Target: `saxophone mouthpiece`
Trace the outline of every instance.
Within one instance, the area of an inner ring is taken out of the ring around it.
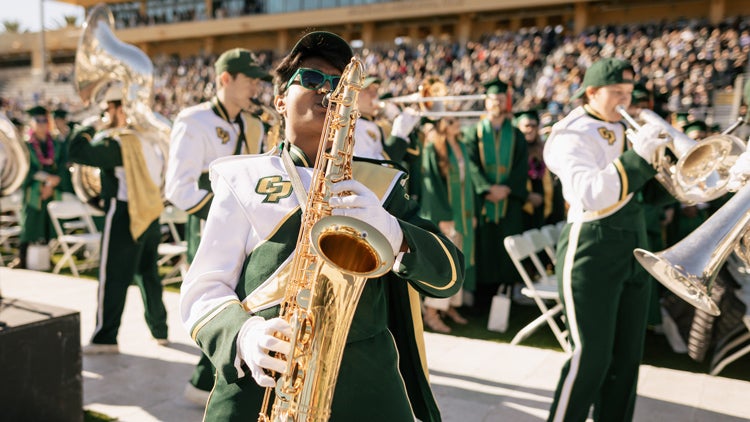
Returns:
[[[323,98],[321,103],[324,108],[328,108],[328,107],[330,103],[331,92],[328,92]]]

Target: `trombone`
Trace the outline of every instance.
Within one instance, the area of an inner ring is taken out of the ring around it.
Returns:
[[[445,102],[478,101],[486,99],[486,95],[482,94],[429,97],[422,96],[418,93],[415,93],[402,96],[389,98],[380,101],[379,106],[383,110],[391,104],[419,104],[439,102]],[[421,117],[435,118],[446,117],[471,118],[478,118],[486,114],[486,110],[438,110],[420,109],[414,112]]]

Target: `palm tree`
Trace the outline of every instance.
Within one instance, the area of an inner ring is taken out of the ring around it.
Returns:
[[[5,32],[10,33],[19,33],[20,26],[20,22],[19,21],[15,21],[5,20],[6,21],[2,21],[2,24],[5,29]]]
[[[75,27],[77,22],[78,17],[75,15],[65,15],[64,18],[65,22],[67,27]]]

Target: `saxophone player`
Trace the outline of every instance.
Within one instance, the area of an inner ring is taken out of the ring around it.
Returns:
[[[290,337],[292,329],[287,321],[278,317],[300,228],[301,203],[292,185],[308,187],[327,113],[324,98],[340,82],[342,73],[354,54],[345,40],[330,32],[310,32],[302,37],[274,70],[275,107],[284,120],[284,139],[279,149],[262,155],[223,158],[213,163],[210,171],[214,197],[200,245],[181,289],[181,312],[184,325],[217,369],[216,383],[207,404],[205,420],[235,421],[256,418],[263,405],[264,392],[275,383],[269,372],[285,373],[286,363],[273,353],[289,354],[291,345],[274,334]],[[354,161],[352,179],[332,184],[331,193],[352,192],[349,196],[330,199],[333,215],[345,215],[366,221],[387,238],[387,253],[395,256],[395,263],[387,275],[366,282],[346,341],[331,408],[331,420],[386,421],[439,421],[440,414],[426,378],[418,306],[419,294],[446,298],[457,292],[463,281],[463,255],[430,223],[418,217],[417,204],[406,197],[403,172],[380,165]]]

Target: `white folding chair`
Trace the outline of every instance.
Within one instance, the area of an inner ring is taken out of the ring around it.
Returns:
[[[541,311],[541,315],[521,329],[511,341],[513,345],[519,344],[546,322],[549,326],[564,351],[569,354],[571,350],[567,338],[567,331],[562,329],[555,318],[562,313],[563,306],[559,299],[555,276],[547,274],[542,263],[539,259],[537,252],[543,250],[543,247],[537,250],[528,235],[519,234],[504,238],[504,246],[517,270],[523,279],[525,286],[520,292],[526,296],[532,299]],[[539,274],[539,278],[535,281],[525,267],[523,262],[529,258]],[[547,302],[553,303],[552,307],[548,307]]]
[[[2,253],[5,250],[9,250],[16,245],[21,232],[20,219],[20,215],[22,196],[22,192],[19,190],[7,196],[0,197],[0,267],[5,265]]]
[[[50,218],[57,236],[55,248],[60,248],[64,253],[53,269],[53,273],[57,274],[65,265],[69,266],[72,274],[78,278],[80,270],[89,269],[97,266],[99,261],[99,253],[101,237],[101,233],[97,231],[89,210],[86,204],[76,198],[75,200],[69,198],[61,201],[51,201],[47,207]],[[67,233],[62,224],[73,221],[86,232],[80,233]],[[75,253],[85,248],[90,254],[83,263],[76,264]]]
[[[560,230],[556,224],[549,224],[541,227],[539,230],[541,234],[545,236],[548,243],[545,248],[550,256],[554,263],[556,259],[556,253],[558,238],[559,240]]]
[[[177,260],[170,272],[163,277],[162,284],[168,284],[178,282],[183,280],[188,268],[187,249],[187,242],[182,240],[177,228],[177,224],[186,224],[188,217],[187,213],[173,206],[170,205],[165,207],[160,217],[160,223],[166,227],[172,241],[159,243],[158,252],[160,256],[158,263],[159,267],[163,267],[177,257]]]

